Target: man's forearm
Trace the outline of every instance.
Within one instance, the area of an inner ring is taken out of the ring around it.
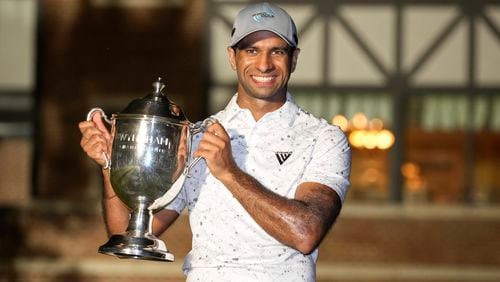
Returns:
[[[102,200],[103,216],[105,223],[108,236],[124,232],[126,229],[129,221],[130,211],[117,196],[114,191],[110,181],[110,170],[103,170],[103,193]]]
[[[313,186],[307,189],[314,189],[315,198],[308,198],[306,194],[303,199],[288,199],[270,191],[261,184],[254,178],[240,170],[236,170],[231,173],[225,178],[221,180],[229,190],[259,225],[269,234],[279,241],[304,253],[309,253],[318,245],[321,239],[329,229],[335,218],[338,213],[334,210],[339,207],[331,199],[331,194],[327,195],[323,195],[320,193],[336,193],[328,189],[317,189]]]

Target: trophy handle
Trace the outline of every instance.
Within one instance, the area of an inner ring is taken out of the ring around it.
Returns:
[[[206,119],[199,126],[193,125],[189,127],[189,137],[188,148],[189,156],[191,153],[192,140],[192,136],[193,136],[201,132],[206,130],[207,128],[213,124],[218,122],[217,119],[213,118],[214,117],[210,117]],[[201,157],[197,157],[188,165],[186,165],[186,167],[183,173],[187,178],[191,177],[190,172],[193,167],[203,158]]]
[[[108,118],[104,111],[100,108],[96,107],[97,108],[92,108],[88,113],[86,119],[88,121],[92,121],[93,119],[94,114],[99,113],[100,113],[105,122],[111,125],[112,123]],[[108,156],[103,151],[103,157],[105,160],[105,165],[102,169],[106,169],[110,168],[110,160]]]
[[[203,158],[201,157],[196,157],[190,164],[186,164],[185,168],[183,172],[179,177],[173,184],[169,190],[161,197],[155,200],[148,208],[149,210],[153,211],[165,206],[173,200],[177,195],[181,189],[185,179],[191,177],[190,172],[193,167]],[[210,126],[218,121],[214,118],[211,117],[206,119],[199,125],[193,124],[189,124],[188,129],[188,140],[187,144],[188,148],[188,155],[191,155],[192,136],[206,130]]]

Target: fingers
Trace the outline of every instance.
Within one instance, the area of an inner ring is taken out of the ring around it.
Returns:
[[[196,157],[203,157],[208,162],[217,163],[227,158],[231,157],[231,145],[229,136],[223,126],[218,123],[216,123],[208,127],[202,138],[194,155]]]
[[[198,146],[198,151],[203,152],[209,153],[210,152],[217,153],[218,151],[222,151],[226,149],[229,145],[229,137],[223,126],[218,123],[215,123],[207,128],[206,132],[204,133],[203,137]],[[202,157],[207,157],[209,156],[203,153]]]
[[[82,144],[86,143],[91,140],[95,140],[102,141],[105,143],[107,143],[109,139],[107,138],[106,137],[104,133],[98,128],[94,122],[90,121],[88,122],[87,121],[79,123],[79,128],[82,135],[81,145]]]
[[[79,123],[79,128],[82,135],[80,145],[85,153],[92,159],[102,166],[106,165],[106,161],[103,154],[109,155],[111,144],[111,137],[108,131],[103,132],[94,121],[85,121]]]
[[[229,136],[225,129],[220,123],[217,122],[208,127],[205,133],[206,135],[210,136],[212,135],[221,139],[224,140],[228,141],[229,140]]]
[[[101,166],[105,166],[106,164],[106,160],[104,154],[107,154],[107,149],[103,142],[99,142],[97,143],[89,143],[84,147],[83,148],[87,155]]]
[[[200,141],[199,145],[195,153],[194,154],[195,157],[202,157],[206,159],[207,160],[216,159],[222,152],[225,146],[225,145],[224,141],[223,141],[213,134],[211,133],[205,133],[205,134],[204,138]]]
[[[103,133],[105,138],[109,140],[111,140],[111,136],[108,130],[104,124],[103,119],[101,115],[101,113],[97,112],[92,116],[92,119],[95,124],[99,130]]]
[[[233,170],[236,166],[232,155],[231,148],[230,138],[223,126],[217,123],[215,123],[207,129],[202,138],[194,155],[196,157],[203,157],[210,171],[214,177],[222,179],[229,172]]]

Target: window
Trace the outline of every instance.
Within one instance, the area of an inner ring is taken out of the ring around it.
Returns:
[[[420,2],[368,1],[342,2],[332,5],[328,2],[306,2],[284,1],[280,3],[296,20],[301,40],[300,46],[302,50],[296,72],[292,75],[290,88],[298,104],[315,115],[334,123],[343,123],[353,149],[350,201],[391,201],[411,203],[455,204],[468,203],[491,205],[500,204],[500,154],[496,148],[500,142],[500,78],[497,73],[500,62],[500,28],[497,21],[500,9],[499,5],[456,1],[436,2]],[[209,15],[210,77],[209,87],[211,111],[218,110],[224,97],[232,95],[236,78],[226,63],[225,46],[230,32],[233,15],[245,4],[238,1],[210,1],[211,11],[218,11]],[[377,138],[388,141],[391,145],[376,146]]]

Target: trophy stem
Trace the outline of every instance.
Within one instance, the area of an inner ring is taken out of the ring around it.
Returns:
[[[141,234],[152,234],[152,211],[148,210],[142,202],[138,208],[131,213],[131,217],[129,221],[129,224],[127,228],[127,232],[140,235]]]
[[[112,235],[106,244],[102,245],[99,249],[99,252],[105,254],[119,257],[120,258],[130,258],[146,260],[165,261],[174,261],[174,255],[169,253],[164,242],[152,234],[152,211],[148,210],[142,200],[137,209],[132,210],[131,216],[127,230],[125,233]]]

